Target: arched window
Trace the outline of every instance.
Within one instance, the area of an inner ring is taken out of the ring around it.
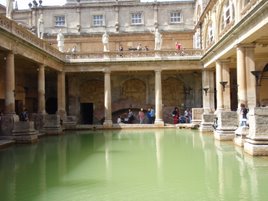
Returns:
[[[211,21],[208,26],[207,33],[207,40],[206,41],[207,47],[214,43],[215,39],[214,41],[215,37],[215,34],[213,24]]]
[[[235,16],[234,5],[232,1],[233,0],[226,0],[224,3],[222,10],[221,21],[221,30],[224,30],[226,26],[227,26],[233,21]]]

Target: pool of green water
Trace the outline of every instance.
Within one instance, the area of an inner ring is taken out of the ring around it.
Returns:
[[[204,135],[197,131],[178,129],[148,129],[146,130],[87,131],[67,133],[62,136],[58,136],[41,138],[38,144],[30,145],[19,145],[0,151],[0,201],[7,201],[266,201],[268,194],[267,188],[268,182],[268,157],[253,157],[243,153],[242,149],[233,145],[232,143],[215,141],[212,135]]]

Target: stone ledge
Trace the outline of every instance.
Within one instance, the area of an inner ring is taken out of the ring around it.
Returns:
[[[256,144],[252,144],[246,141],[244,144],[244,151],[249,154],[253,156],[268,156],[268,143],[264,145]]]

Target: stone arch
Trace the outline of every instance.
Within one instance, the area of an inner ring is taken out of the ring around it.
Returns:
[[[229,3],[231,8],[231,12],[230,14],[232,17],[232,19],[231,19],[229,24],[231,24],[235,19],[236,12],[235,14],[236,9],[236,5],[233,0],[223,0],[218,6],[217,10],[219,11],[217,17],[216,17],[217,33],[220,34],[223,32],[226,26],[222,28],[223,20],[223,14],[224,10],[223,12],[224,7],[228,1]]]
[[[123,99],[132,100],[133,102],[140,103],[144,103],[146,100],[146,85],[142,80],[135,78],[131,78],[133,79],[129,79],[123,82],[121,86],[121,98]]]

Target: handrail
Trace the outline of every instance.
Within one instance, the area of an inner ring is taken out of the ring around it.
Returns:
[[[24,28],[16,22],[12,20],[9,19],[3,15],[0,15],[0,28],[8,32],[25,41],[41,49],[52,56],[53,56],[61,60],[65,59],[64,58],[64,54],[59,51],[48,43],[47,41],[40,39],[34,34],[28,30]]]
[[[203,50],[199,49],[195,49],[185,48],[184,49],[178,50],[173,50],[175,49],[170,50],[150,51],[143,50],[141,51],[136,50],[136,51],[131,50],[125,51],[119,51],[99,52],[78,52],[72,53],[70,52],[65,54],[67,60],[73,60],[71,61],[79,60],[83,60],[110,59],[120,59],[124,60],[126,59],[145,58],[143,59],[149,58],[147,59],[154,58],[167,58],[188,57],[201,57],[203,54]]]

